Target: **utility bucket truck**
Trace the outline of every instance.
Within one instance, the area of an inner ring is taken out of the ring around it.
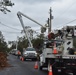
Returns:
[[[58,36],[56,33],[54,37],[56,38],[51,38],[51,40],[48,39],[44,41],[44,43],[42,53],[40,56],[39,66],[39,70],[43,70],[44,67],[47,67],[49,72],[50,66],[51,64],[52,67],[53,75],[76,75],[76,50],[73,46],[73,39],[74,35],[73,34],[75,30],[74,30],[69,27],[67,27],[66,30],[60,31],[59,30]],[[52,37],[51,34],[48,36]]]
[[[29,44],[29,46],[23,51],[22,55],[25,61],[25,59],[37,59],[37,53],[35,49],[35,47],[34,49],[31,41],[31,40],[29,36],[29,34],[27,28],[26,30],[22,19],[22,15],[23,16],[31,20],[33,20],[31,18],[27,16],[20,12],[18,12],[17,15],[19,19],[21,24],[26,37],[27,37]]]

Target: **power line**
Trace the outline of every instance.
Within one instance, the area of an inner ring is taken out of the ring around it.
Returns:
[[[21,29],[14,28],[6,25],[1,22],[0,23],[0,24],[9,28],[16,30],[20,30]]]
[[[69,6],[68,6],[66,10],[61,14],[60,13],[58,17],[55,18],[57,18],[61,17],[62,16],[70,9],[75,5],[76,1],[75,1]],[[64,26],[65,25],[73,22],[76,21],[76,19],[75,19],[71,21],[61,25],[62,26],[63,25]],[[60,28],[60,27],[61,26],[57,27]],[[61,16],[60,16],[60,15],[61,15]]]
[[[65,13],[66,12],[71,8],[73,7],[76,2],[76,1],[74,2],[64,11],[63,10],[63,14],[59,14],[56,18],[59,18],[59,15],[60,17],[64,15]]]
[[[76,21],[76,19],[73,20],[61,25],[62,26],[66,25],[75,21]],[[61,26],[57,27],[55,28],[61,28],[59,27]]]
[[[2,32],[9,33],[16,33],[17,34],[22,32],[15,32],[5,31],[1,30]]]
[[[76,19],[75,19],[71,21],[64,24],[68,24],[73,22],[76,21]]]

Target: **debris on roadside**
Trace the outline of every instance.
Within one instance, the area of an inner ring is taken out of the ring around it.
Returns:
[[[9,65],[7,61],[7,54],[4,52],[0,52],[0,69],[2,69],[8,67],[9,67]]]

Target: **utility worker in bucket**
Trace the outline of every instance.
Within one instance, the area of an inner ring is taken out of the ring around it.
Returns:
[[[20,57],[21,53],[18,49],[18,59]]]

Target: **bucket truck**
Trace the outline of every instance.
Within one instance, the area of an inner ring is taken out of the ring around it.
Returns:
[[[29,58],[34,59],[32,58],[37,58],[37,54],[35,49],[33,47],[30,37],[29,37],[27,29],[26,30],[23,22],[22,17],[23,16],[34,22],[42,27],[42,32],[43,32],[47,29],[45,27],[36,21],[32,19],[26,15],[22,14],[24,13],[18,12],[17,15],[23,28],[23,30],[25,34],[25,35],[27,38],[29,42],[29,46],[31,47],[26,48],[23,53],[24,60],[25,59]]]
[[[57,37],[53,38],[50,39],[52,40],[49,40],[49,36],[52,37],[52,35],[50,34],[49,33],[48,40],[47,38],[44,42],[43,48],[42,52],[43,51],[41,55],[40,56],[39,66],[39,70],[43,70],[44,67],[47,67],[48,71],[50,70],[50,64],[52,67],[53,75],[76,75],[76,48],[74,48],[73,43],[73,37],[74,37],[76,36],[72,35],[76,33],[72,31],[76,31],[76,28],[72,28],[69,27],[65,28],[61,34],[60,30],[58,35],[59,36],[55,35]],[[54,34],[53,36],[54,37]]]

